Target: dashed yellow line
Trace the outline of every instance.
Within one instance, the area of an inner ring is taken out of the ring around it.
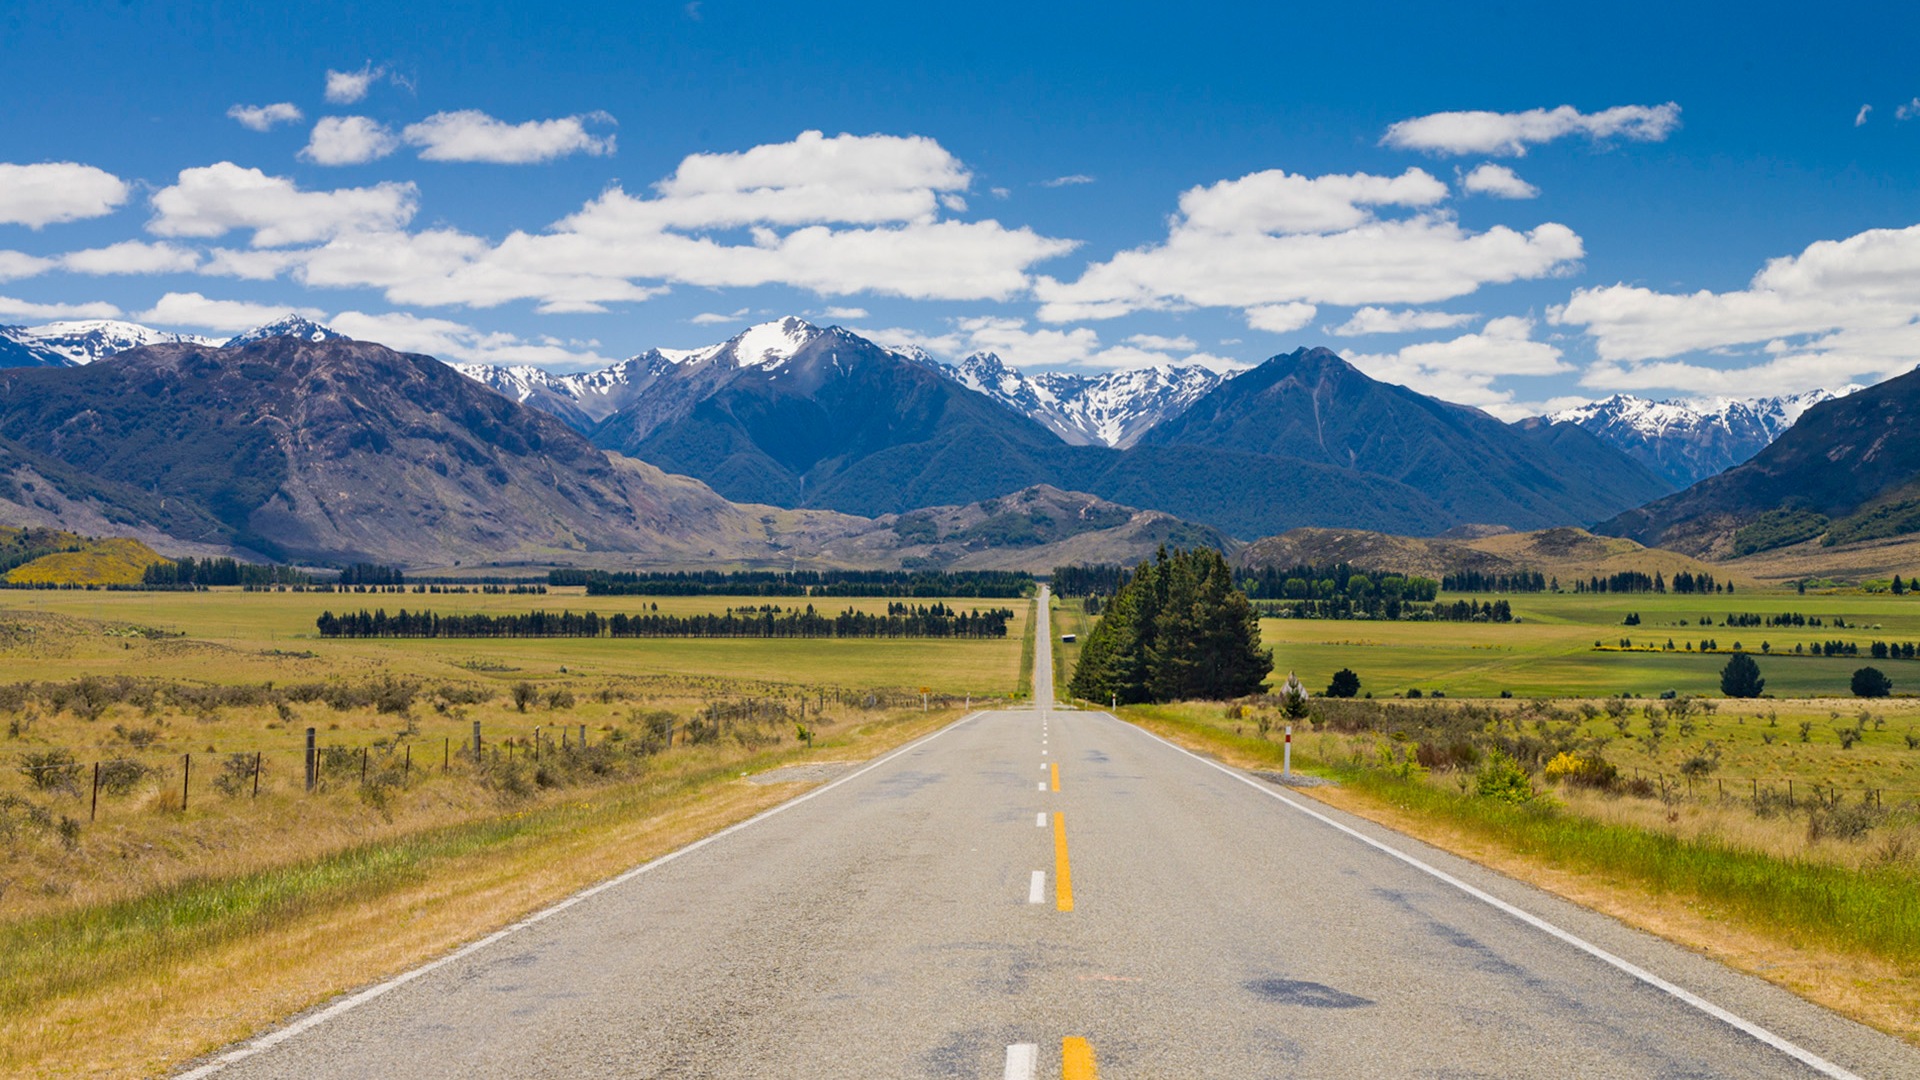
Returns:
[[[1051,763],[1051,792],[1057,792],[1060,790],[1060,779],[1058,762]]]
[[[1053,818],[1053,826],[1056,861],[1056,903],[1058,911],[1067,912],[1073,911],[1073,897],[1064,817],[1063,813],[1054,813]]]
[[[1078,1037],[1065,1037],[1062,1046],[1062,1080],[1097,1080],[1097,1071],[1093,1050],[1086,1039]]]

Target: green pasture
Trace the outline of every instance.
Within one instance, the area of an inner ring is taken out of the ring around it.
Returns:
[[[1874,660],[1866,655],[1871,641],[1920,641],[1920,597],[1865,594],[1799,595],[1789,590],[1724,595],[1508,594],[1478,599],[1507,598],[1519,620],[1512,624],[1262,619],[1262,639],[1275,652],[1276,680],[1295,670],[1311,690],[1325,686],[1334,671],[1346,666],[1361,675],[1363,690],[1377,695],[1401,694],[1411,687],[1461,697],[1494,697],[1507,690],[1518,696],[1656,695],[1669,689],[1690,694],[1717,694],[1725,653],[1596,651],[1595,642],[1617,647],[1620,638],[1663,647],[1670,638],[1677,649],[1710,637],[1725,651],[1737,643],[1756,655],[1769,694],[1785,697],[1846,696],[1852,671],[1876,665],[1893,679],[1896,693],[1920,690],[1920,661]],[[1717,624],[1729,614],[1775,615],[1787,612],[1847,621],[1847,628],[1702,627],[1699,620],[1710,615]],[[1779,654],[1826,639],[1858,642],[1860,657],[1814,658]],[[1629,612],[1641,616],[1639,626],[1622,625]],[[1765,641],[1775,655],[1758,655]]]

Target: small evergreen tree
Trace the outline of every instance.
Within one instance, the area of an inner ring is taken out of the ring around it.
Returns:
[[[1863,698],[1876,698],[1889,696],[1892,691],[1892,683],[1889,677],[1875,667],[1865,667],[1854,671],[1851,681],[1851,691],[1855,696]]]
[[[1756,698],[1761,695],[1765,681],[1760,675],[1758,666],[1750,656],[1742,652],[1736,652],[1721,671],[1721,689],[1726,696],[1734,698]]]
[[[1361,688],[1360,678],[1351,669],[1343,668],[1334,674],[1325,693],[1326,698],[1353,698],[1357,696]]]
[[[1280,691],[1280,697],[1284,714],[1291,720],[1304,720],[1309,714],[1309,695],[1295,673],[1290,672]]]

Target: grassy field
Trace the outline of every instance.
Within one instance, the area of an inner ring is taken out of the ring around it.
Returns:
[[[1092,624],[1085,610],[1085,600],[1081,598],[1054,598],[1052,611],[1053,651],[1053,672],[1056,700],[1067,700],[1069,696],[1067,690],[1086,635]],[[1062,636],[1072,634],[1076,639],[1071,642],[1062,641]]]
[[[655,599],[476,595],[326,595],[218,590],[204,593],[0,592],[0,955],[0,1074],[150,1074],[358,983],[469,939],[578,888],[792,795],[792,785],[759,786],[740,778],[790,761],[864,758],[957,716],[966,702],[1015,692],[1032,606],[1016,600],[1014,634],[1000,640],[902,641],[622,640],[318,640],[311,625],[318,612],[358,606],[496,612],[544,607],[636,612]],[[660,598],[661,611],[716,611],[749,600]],[[311,727],[321,752],[318,789],[306,791],[304,740]],[[475,722],[482,728],[483,754],[467,750]],[[882,610],[884,599],[824,603]],[[96,762],[108,778],[95,795]]]
[[[1727,650],[1737,642],[1757,655],[1765,641],[1777,655],[1796,645],[1833,640],[1858,642],[1861,657],[1758,657],[1768,692],[1783,697],[1846,695],[1852,671],[1871,664],[1892,677],[1896,691],[1920,691],[1920,661],[1872,660],[1865,655],[1871,641],[1920,641],[1920,596],[1850,593],[1798,595],[1790,591],[1744,591],[1729,595],[1704,596],[1551,593],[1477,597],[1509,600],[1519,621],[1513,624],[1262,619],[1262,638],[1274,652],[1277,678],[1294,669],[1310,688],[1324,687],[1333,672],[1345,666],[1360,674],[1365,691],[1381,696],[1417,688],[1458,697],[1494,697],[1504,690],[1520,696],[1600,696],[1624,693],[1655,695],[1670,689],[1680,693],[1717,694],[1726,655],[1673,652],[1620,652],[1616,647],[1623,636],[1640,645],[1663,646],[1671,638],[1677,650],[1708,637]],[[1830,622],[1835,615],[1845,619],[1848,628],[1731,628],[1718,625],[1730,614],[1775,615],[1789,611]],[[1629,612],[1641,616],[1640,626],[1622,625]],[[1713,627],[1698,625],[1704,616],[1713,618]],[[1595,641],[1615,648],[1596,651]]]

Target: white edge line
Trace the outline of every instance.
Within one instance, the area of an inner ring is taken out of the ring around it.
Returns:
[[[1023,1043],[1008,1045],[1003,1076],[1005,1080],[1032,1080],[1037,1062],[1037,1044]]]
[[[1143,728],[1105,713],[1101,714],[1176,751],[1217,770],[1294,809],[1360,841],[1590,955],[1615,968],[1675,998],[1835,1080],[1864,1080],[1860,1076],[1807,1050],[1790,1041],[1553,924],[1441,870],[1304,805],[1253,778],[1190,751]]]
[[[444,966],[464,958],[511,935],[539,923],[595,895],[618,886],[677,859],[836,788],[985,714],[981,709],[901,747],[840,778],[575,893],[531,915],[461,947],[452,952],[381,982],[222,1054],[206,1064],[176,1076],[174,1080],[199,1080],[284,1042]]]

